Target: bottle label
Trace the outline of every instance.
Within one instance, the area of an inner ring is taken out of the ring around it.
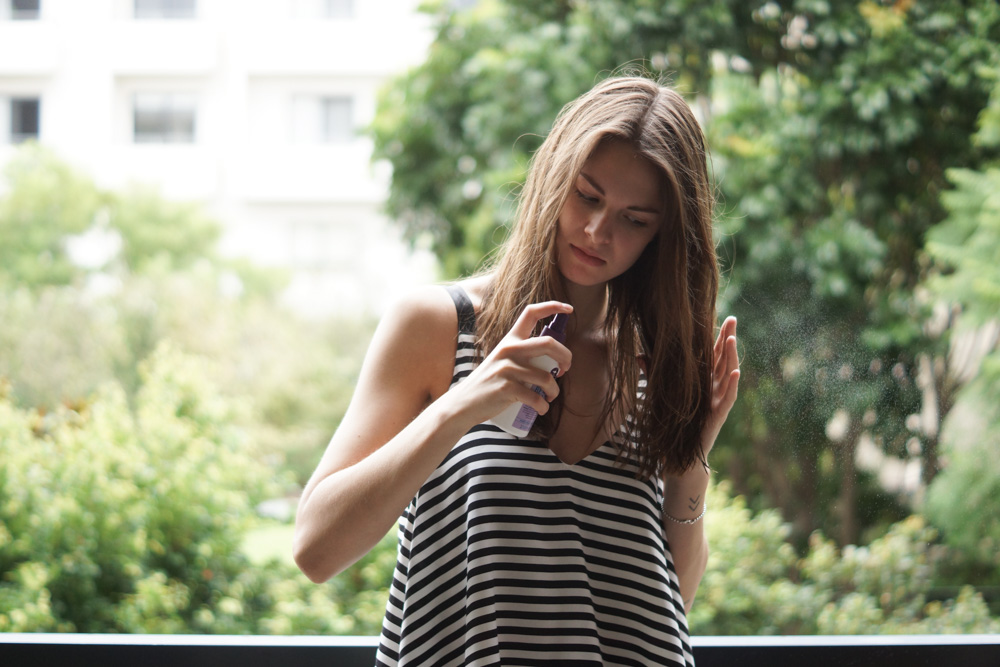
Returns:
[[[512,424],[514,428],[526,431],[530,430],[537,416],[537,412],[530,406],[526,404],[521,404],[520,408]],[[539,387],[531,387],[538,394],[544,395],[544,393]]]
[[[537,412],[533,408],[526,404],[522,404],[512,423],[513,427],[525,431],[530,430],[537,416]],[[544,391],[538,386],[532,385],[531,389],[536,393],[545,397]],[[549,372],[554,377],[558,376],[559,367],[554,367]]]

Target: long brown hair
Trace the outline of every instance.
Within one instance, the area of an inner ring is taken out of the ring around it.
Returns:
[[[665,214],[658,233],[632,267],[609,283],[605,338],[608,342],[609,391],[599,423],[629,424],[633,438],[625,438],[627,452],[633,455],[643,476],[662,470],[678,474],[704,458],[698,440],[710,407],[712,357],[718,272],[712,233],[713,198],[709,182],[704,135],[688,104],[676,91],[644,77],[611,77],[563,108],[547,138],[534,156],[520,197],[516,222],[495,263],[487,269],[494,277],[477,320],[479,353],[488,354],[510,330],[521,311],[531,303],[562,298],[566,292],[556,262],[555,240],[559,215],[587,158],[602,141],[623,141],[660,170]],[[533,435],[547,439],[555,429],[563,406],[557,397],[548,415],[537,420]],[[640,359],[645,372],[646,386],[639,399]]]

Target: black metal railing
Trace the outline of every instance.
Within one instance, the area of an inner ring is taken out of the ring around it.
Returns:
[[[0,663],[3,667],[71,665],[75,667],[222,667],[230,665],[241,667],[271,667],[288,665],[296,667],[371,667],[374,663],[376,637],[284,637],[246,636],[24,634],[0,634]],[[845,667],[922,667],[1000,667],[1000,635],[875,635],[871,636],[697,637],[693,641],[697,667]]]

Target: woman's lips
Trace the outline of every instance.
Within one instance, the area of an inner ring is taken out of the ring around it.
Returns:
[[[606,264],[606,260],[591,254],[570,243],[570,247],[576,257],[582,262],[588,265],[596,267],[602,266]]]

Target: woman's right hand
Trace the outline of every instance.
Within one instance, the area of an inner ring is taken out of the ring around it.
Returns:
[[[449,392],[447,397],[461,403],[459,410],[474,424],[486,421],[496,416],[513,403],[524,403],[535,409],[540,416],[549,410],[549,402],[557,396],[560,390],[555,377],[548,372],[531,365],[531,360],[540,356],[549,356],[557,363],[560,378],[570,368],[572,356],[568,348],[553,337],[532,335],[539,321],[559,313],[571,314],[573,306],[557,301],[550,301],[526,306],[509,332],[467,378]],[[532,385],[539,387],[545,394],[541,395],[532,389]]]

